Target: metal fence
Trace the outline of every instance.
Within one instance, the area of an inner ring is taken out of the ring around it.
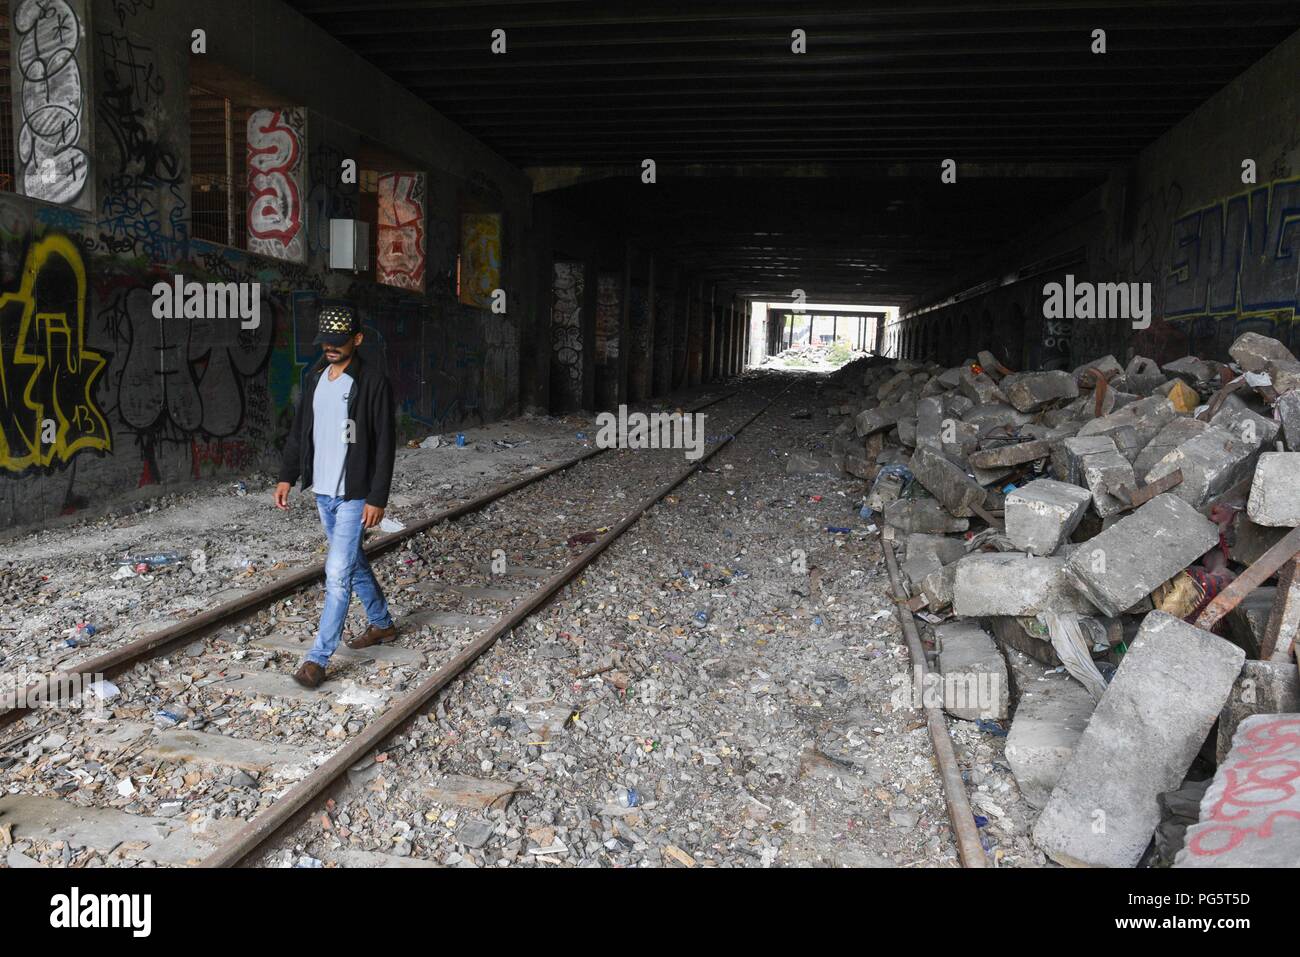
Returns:
[[[192,206],[191,235],[196,238],[246,249],[247,170],[246,159],[246,124],[249,110],[239,106],[226,97],[194,85],[190,91]]]

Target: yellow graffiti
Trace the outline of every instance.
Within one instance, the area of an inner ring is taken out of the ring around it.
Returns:
[[[501,217],[495,214],[464,214],[462,222],[461,302],[487,309],[491,304],[493,292],[500,286],[501,246]]]
[[[0,352],[0,467],[13,471],[49,466],[56,460],[65,465],[82,450],[111,451],[111,437],[107,423],[92,396],[95,381],[106,366],[105,358],[85,347],[87,279],[79,249],[65,237],[51,234],[35,243],[28,253],[19,290],[0,295],[0,327],[4,348]],[[18,317],[16,334],[10,335],[13,317]],[[21,381],[21,371],[27,371],[25,386]],[[51,437],[48,423],[55,425]]]

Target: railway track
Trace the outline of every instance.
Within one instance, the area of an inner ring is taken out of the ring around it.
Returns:
[[[49,708],[66,686],[67,671],[42,682],[36,707],[10,707],[1,718],[12,733],[0,739],[0,759],[33,747],[55,752],[72,735],[80,740],[66,760],[45,762],[40,777],[16,761],[0,772],[0,827],[37,841],[62,842],[66,864],[147,862],[159,865],[230,866],[251,860],[267,842],[316,804],[357,761],[400,730],[489,647],[537,612],[656,503],[696,472],[775,401],[775,388],[761,379],[753,386],[694,406],[711,409],[705,457],[686,465],[680,451],[594,450],[450,508],[368,546],[377,573],[405,628],[398,643],[354,652],[341,645],[326,685],[312,691],[295,686],[289,673],[309,646],[318,616],[320,565],[304,568],[234,601],[76,664],[72,675],[105,676],[117,684],[113,719],[100,723],[80,711]],[[271,793],[246,784],[254,773],[282,788]]]

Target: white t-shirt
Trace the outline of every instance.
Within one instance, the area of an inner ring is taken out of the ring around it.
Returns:
[[[346,372],[331,382],[327,368],[319,378],[313,395],[313,433],[314,447],[313,470],[313,493],[337,497],[344,494],[344,462],[349,440],[355,437],[347,427],[348,400],[354,381]]]

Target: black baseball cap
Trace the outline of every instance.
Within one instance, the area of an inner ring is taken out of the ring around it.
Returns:
[[[320,311],[318,319],[318,334],[314,341],[315,345],[331,345],[338,346],[347,342],[361,330],[355,311],[350,306],[327,306]]]

